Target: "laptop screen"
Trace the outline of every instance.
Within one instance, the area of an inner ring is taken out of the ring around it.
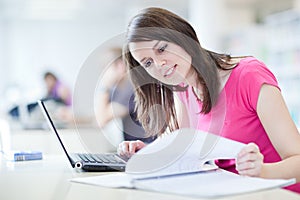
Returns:
[[[71,164],[71,158],[66,149],[60,136],[57,131],[56,124],[55,126],[54,121],[50,115],[46,106],[46,100],[45,102],[41,100],[39,100],[38,103],[41,108],[44,115],[49,125],[49,126],[56,135],[59,141],[61,146],[62,146],[63,150],[67,156]]]

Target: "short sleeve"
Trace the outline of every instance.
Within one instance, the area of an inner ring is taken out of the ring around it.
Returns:
[[[247,108],[253,111],[256,111],[258,99],[260,91],[261,88],[263,84],[268,84],[276,87],[280,90],[278,83],[274,75],[265,65],[265,64],[255,59],[253,59],[247,62],[244,62],[245,67],[244,65],[241,69],[240,80],[239,79],[240,86],[240,90],[243,100],[246,105]]]

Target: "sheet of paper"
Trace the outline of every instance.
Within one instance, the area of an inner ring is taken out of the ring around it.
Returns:
[[[99,176],[85,177],[71,179],[72,182],[74,182],[92,185],[107,187],[114,188],[133,188],[133,185],[131,184],[132,180],[132,177],[129,175],[125,173],[113,173],[111,174],[107,174]]]
[[[245,144],[230,140],[220,136],[193,129],[180,129],[166,136],[142,149],[127,162],[126,169],[126,173],[133,175],[136,178],[161,176],[174,174],[185,173],[207,170],[203,165],[207,161],[218,159],[222,159],[235,158],[240,151],[245,145]],[[217,166],[213,167],[208,170],[215,169]]]
[[[224,170],[218,169],[216,170],[203,172],[199,172],[187,174],[174,175],[162,177],[156,177],[141,179],[134,179],[129,175],[125,173],[116,173],[98,176],[77,178],[70,180],[73,182],[92,185],[113,188],[132,188],[156,192],[173,194],[196,197],[222,197],[230,195],[234,195],[253,192],[275,188],[283,187],[295,183],[295,179],[290,179],[286,180],[280,179],[265,179],[242,176]]]
[[[256,178],[241,176],[219,169],[215,171],[194,173],[194,174],[178,176],[171,176],[167,178],[148,179],[142,180],[137,180],[133,181],[133,185],[137,188],[145,190],[167,193],[189,196],[198,197],[221,197],[229,195],[233,195],[252,192],[281,187],[294,183],[296,181],[293,179],[286,180],[280,179],[266,179]]]

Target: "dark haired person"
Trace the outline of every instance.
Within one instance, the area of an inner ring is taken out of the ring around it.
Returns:
[[[59,102],[68,106],[70,106],[72,102],[72,98],[71,93],[68,87],[63,84],[52,72],[46,72],[44,75],[44,80],[46,84],[47,90],[46,98],[55,100],[55,101]]]
[[[59,110],[59,114],[63,120],[72,122],[72,115],[70,111],[70,108],[72,104],[72,95],[70,89],[64,84],[60,81],[54,73],[48,71],[44,73],[43,78],[45,82],[46,88],[47,90],[45,95],[42,99],[45,101],[52,101],[56,102],[58,106],[64,106]],[[33,102],[28,104],[24,107],[23,105],[21,111],[19,105],[12,108],[9,112],[10,115],[15,118],[17,119],[24,117],[21,115],[26,115],[26,118],[37,110],[39,111],[39,109],[35,109],[39,106],[37,102]]]
[[[251,56],[239,57],[233,57],[229,55],[216,53],[202,48],[193,27],[185,20],[171,12],[160,8],[149,8],[142,11],[132,19],[128,26],[124,51],[125,59],[130,70],[132,81],[136,88],[136,101],[137,117],[148,134],[159,136],[166,132],[185,127],[193,128],[214,133],[221,136],[247,144],[238,155],[236,160],[217,160],[216,164],[223,169],[248,176],[268,178],[296,178],[297,183],[287,188],[296,192],[300,192],[300,135],[289,113],[276,79],[270,70],[266,67],[264,63]],[[146,145],[140,141],[132,141],[119,144],[119,154],[130,156]],[[157,105],[161,105],[164,111],[152,109]],[[177,105],[175,99],[180,99]]]

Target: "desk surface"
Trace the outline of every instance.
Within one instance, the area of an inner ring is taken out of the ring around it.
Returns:
[[[0,153],[0,199],[19,200],[19,199],[28,200],[42,199],[45,200],[54,200],[68,199],[72,200],[83,199],[98,199],[118,200],[122,199],[131,200],[154,200],[164,200],[171,199],[173,200],[196,199],[191,197],[166,194],[129,189],[114,189],[76,183],[71,182],[70,179],[77,177],[82,177],[100,175],[105,173],[96,173],[78,172],[71,167],[63,152],[56,154],[49,154],[44,152],[44,160],[16,162],[8,161]],[[222,200],[229,200],[252,199],[259,200],[272,199],[298,200],[300,199],[300,195],[283,189],[274,189],[261,192],[218,198]]]
[[[73,200],[82,199],[101,199],[118,200],[122,199],[131,200],[137,199],[135,200],[171,199],[175,200],[192,199],[185,196],[177,196],[173,195],[149,192],[139,190],[123,189],[114,189],[88,185],[70,182],[70,178],[79,177],[100,175],[104,173],[95,173],[79,172],[72,169],[64,155],[54,155],[50,156],[44,156],[43,160],[37,161],[12,162],[6,160],[1,156],[1,163],[0,167],[1,171],[0,176],[0,199],[19,200],[19,199],[28,200],[38,199],[49,200],[56,199],[54,200],[67,199]],[[276,189],[260,192],[241,195],[231,197],[221,198],[225,200],[233,199],[235,200],[244,199],[259,200],[272,199],[299,200],[300,196],[291,192],[281,189]]]

